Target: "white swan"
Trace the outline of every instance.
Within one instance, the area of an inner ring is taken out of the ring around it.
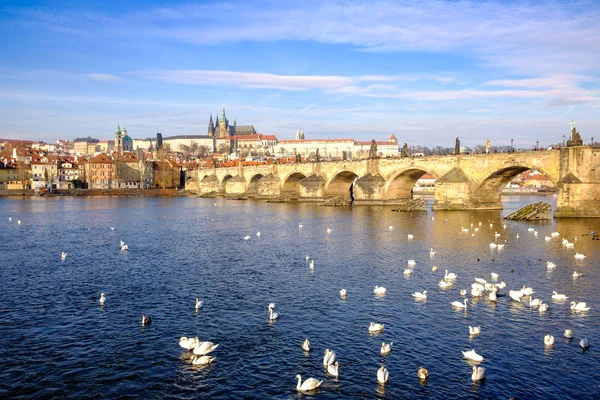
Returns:
[[[463,308],[466,309],[467,307],[467,303],[468,299],[465,298],[464,301],[464,303],[462,303],[458,301],[454,301],[451,303],[453,307],[459,308]]]
[[[479,288],[472,288],[471,295],[473,297],[479,297],[483,295],[483,291]]]
[[[326,349],[324,353],[323,364],[325,366],[330,365],[335,363],[336,359],[336,353],[332,350]]]
[[[581,302],[577,303],[573,301],[572,301],[570,306],[571,310],[580,311],[587,311],[590,309],[585,302]]]
[[[535,229],[533,228],[528,228],[528,231],[531,232],[535,231]]]
[[[462,290],[458,293],[462,296],[465,296],[467,294],[467,290],[465,289]]]
[[[249,235],[246,235],[243,239],[247,241],[248,240],[251,238]]]
[[[126,252],[130,249],[129,248],[127,244],[122,244],[120,248],[120,251],[122,252]]]
[[[544,303],[543,303],[539,306],[538,310],[540,314],[546,312],[548,309],[548,304]]]
[[[20,224],[23,222],[21,220],[17,220],[17,224],[21,225]]]
[[[271,303],[268,305],[268,309],[275,309],[276,305],[275,303]]]
[[[548,261],[547,264],[547,269],[554,269],[556,266],[556,264],[550,261]]]
[[[584,274],[575,271],[575,273],[574,271],[572,275],[574,279],[575,278],[582,276]]]
[[[484,359],[481,355],[477,354],[475,350],[474,349],[472,350],[466,351],[462,351],[463,356],[468,359],[478,362],[484,361],[482,360]]]
[[[393,230],[393,226],[391,224],[388,228],[390,231]]]
[[[489,246],[491,249],[497,248],[497,244],[493,243],[490,243]]]
[[[331,364],[327,366],[327,372],[331,375],[337,377],[339,376],[338,370],[339,366],[339,364],[337,360],[334,364]]]
[[[314,260],[310,260],[310,265],[309,265],[311,270],[314,270],[315,264],[314,265]]]
[[[151,317],[144,314],[142,314],[141,323],[144,326],[151,324],[152,320],[152,318]]]
[[[422,366],[418,369],[418,371],[417,375],[420,380],[425,380],[428,378],[429,374],[427,369]]]
[[[452,283],[447,282],[443,280],[441,280],[438,284],[439,287],[443,289],[449,288],[452,287]]]
[[[272,308],[269,308],[269,320],[272,321],[278,319],[279,316],[277,312],[274,312]]]
[[[509,293],[509,295],[514,301],[521,302],[521,298],[523,295],[523,293],[519,290],[510,290]]]
[[[481,278],[475,278],[475,280],[478,284],[483,285],[487,284],[487,281]]]
[[[390,353],[393,343],[394,342],[389,342],[391,343],[387,344],[384,342],[382,342],[380,353],[382,355],[386,355]]]
[[[559,294],[555,291],[553,291],[553,295],[550,297],[554,300],[565,300],[569,298],[567,296],[563,294]]]
[[[413,267],[416,266],[416,261],[412,259],[411,259],[407,261],[407,263],[409,267]]]
[[[216,358],[217,357],[205,356],[192,355],[191,358],[193,366],[194,365],[207,365],[213,362]]]
[[[554,337],[551,335],[546,335],[544,338],[544,342],[545,346],[553,346],[554,344]]]
[[[505,244],[498,244],[497,247],[498,250],[502,250],[505,246]]]
[[[552,232],[551,235],[551,237],[557,237],[561,234],[558,232]]]
[[[435,264],[432,268],[433,273],[434,272],[438,270],[438,268]]]
[[[521,290],[522,294],[526,296],[531,296],[534,292],[534,290],[530,287],[525,287],[525,285],[524,285]]]
[[[382,295],[386,294],[387,289],[385,287],[375,286],[374,293],[378,295]]]
[[[577,253],[574,256],[574,258],[578,260],[582,260],[586,258],[587,257],[583,254]]]
[[[342,298],[346,298],[347,294],[347,293],[346,289],[341,289],[340,291],[340,295]]]
[[[493,302],[495,302],[497,299],[496,291],[491,291],[488,296],[489,296],[489,300]]]
[[[195,338],[181,337],[179,341],[179,346],[189,351],[193,349],[199,342],[198,338],[197,337]]]
[[[566,329],[564,332],[564,337],[568,339],[572,339],[573,337],[573,333],[571,329]]]
[[[423,291],[422,293],[420,292],[415,292],[411,295],[415,298],[422,299],[426,299],[427,297],[427,291]]]
[[[565,246],[566,248],[570,249],[574,248],[574,243],[567,242]]]
[[[258,237],[262,236],[261,235],[260,231],[256,233],[256,236]]]
[[[534,299],[531,297],[530,296],[529,306],[532,307],[538,307],[542,304],[542,300],[540,299]]]
[[[551,239],[551,237],[547,236],[544,237],[545,241],[549,242]]]
[[[369,332],[372,333],[379,332],[383,330],[384,328],[384,324],[377,323],[373,322],[371,322],[369,328]]]
[[[331,228],[327,228],[327,232],[328,234],[332,232],[332,229]]]
[[[106,300],[105,295],[104,293],[101,293],[99,300],[99,304],[102,305],[104,305]]]
[[[303,228],[303,224],[301,223],[299,223],[298,226],[299,229],[302,229]]]
[[[308,338],[306,338],[302,345],[303,350],[309,352],[311,348],[310,346],[310,342]]]
[[[299,391],[303,391],[304,392],[314,390],[318,388],[322,384],[323,380],[320,381],[312,377],[307,379],[303,382],[301,380],[301,375],[299,374],[295,376],[298,380],[298,381],[296,389]]]
[[[408,233],[407,238],[410,240],[414,238],[414,235],[410,234],[409,235]]]
[[[469,334],[473,336],[475,335],[479,335],[481,332],[481,327],[479,326],[469,326]]]
[[[453,280],[457,278],[457,275],[454,273],[448,273],[448,270],[445,270],[445,274],[444,279],[449,280]]]
[[[410,268],[406,268],[404,271],[404,275],[407,276],[411,275],[412,274],[412,270]]]
[[[206,355],[214,351],[219,345],[209,341],[206,341],[202,342],[196,342],[196,343],[193,349],[193,353],[196,355]]]
[[[306,261],[307,263],[310,259],[310,257],[307,253],[306,255],[305,259],[306,257]]]
[[[68,253],[64,252],[62,252],[61,257],[61,258],[63,261],[66,260]]]
[[[499,278],[499,274],[498,274],[494,272],[492,272],[491,275],[492,280],[497,280]]]
[[[580,341],[580,345],[583,349],[587,349],[589,346],[589,341],[586,336]]]
[[[474,382],[479,381],[485,379],[486,368],[482,367],[473,366],[473,371],[471,377],[471,378]]]
[[[203,301],[201,301],[197,298],[196,297],[195,304],[195,309],[197,310],[203,306]]]
[[[383,366],[381,366],[381,367],[377,372],[377,380],[380,384],[384,384],[388,381],[389,375],[389,373],[387,369]]]
[[[432,247],[430,250],[430,257],[434,257],[436,254],[436,253],[433,249]]]

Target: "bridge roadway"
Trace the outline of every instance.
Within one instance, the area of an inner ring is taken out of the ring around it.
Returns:
[[[250,197],[269,199],[288,193],[302,201],[321,201],[329,197],[348,194],[351,183],[356,178],[355,194],[355,205],[382,204],[397,204],[411,198],[411,192],[417,180],[426,173],[436,176],[433,210],[486,210],[502,208],[500,197],[502,189],[515,177],[526,170],[537,170],[549,177],[558,189],[557,207],[554,217],[600,217],[600,149],[587,146],[564,147],[559,150],[504,153],[373,159],[350,161],[263,165],[191,170],[187,171],[188,177],[186,188],[201,194],[215,191],[230,195],[246,194]]]

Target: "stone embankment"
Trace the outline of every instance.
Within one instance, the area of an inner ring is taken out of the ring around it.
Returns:
[[[186,196],[191,194],[187,190],[171,189],[65,189],[55,190],[51,193],[40,193],[27,189],[25,190],[0,190],[0,196],[41,196],[46,197],[69,196],[124,196],[128,197],[159,196]]]
[[[505,219],[514,220],[541,220],[550,219],[551,215],[551,205],[540,201],[526,206],[506,216]]]
[[[414,199],[401,204],[396,208],[391,211],[399,212],[423,212],[427,211],[427,200],[423,199]]]

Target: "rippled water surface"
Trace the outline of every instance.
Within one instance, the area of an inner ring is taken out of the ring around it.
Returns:
[[[276,204],[188,198],[70,198],[0,199],[1,284],[0,297],[0,398],[115,398],[120,396],[136,398],[393,398],[430,399],[465,398],[500,399],[518,395],[521,399],[600,398],[600,360],[599,291],[600,243],[586,234],[600,231],[600,221],[591,219],[514,222],[501,219],[508,212],[537,199],[516,197],[504,200],[505,211],[396,213],[388,207],[326,208],[311,204]],[[545,314],[503,296],[494,304],[486,298],[472,299],[469,291],[476,276],[489,280],[493,271],[508,285],[501,293],[527,285],[535,289],[534,297],[550,304]],[[191,365],[188,354],[177,343],[182,335],[219,343],[214,364],[202,368]],[[483,356],[488,379],[475,385],[471,380],[472,365],[460,353],[473,348]],[[325,380],[317,392],[302,395],[297,392],[295,374]],[[328,376],[321,363],[326,347],[338,353],[340,377]],[[571,313],[568,302],[552,302],[552,290],[568,295],[570,300],[588,302],[590,312]],[[444,290],[437,287],[446,269],[459,275],[453,288]],[[460,300],[459,290],[469,290],[467,311],[453,309],[450,302]],[[376,372],[382,364],[389,370],[389,382],[384,386],[376,382]],[[266,305],[274,301],[281,318],[270,324]],[[427,383],[419,383],[416,370],[422,365],[431,373]],[[368,334],[370,321],[386,324],[382,333]],[[391,353],[383,358],[379,352],[382,341],[394,343]],[[555,346],[546,349],[542,338],[549,333],[555,336]],[[427,290],[427,301],[415,301],[410,293]],[[374,285],[386,286],[387,294],[379,298],[373,294]],[[404,276],[408,258],[417,261],[411,275]],[[470,338],[468,325],[481,326],[481,335]],[[502,251],[489,249],[498,231],[497,243],[507,243]],[[152,325],[141,327],[141,313],[152,315]],[[305,354],[300,345],[307,336],[314,349]],[[578,343],[586,335],[592,346],[583,352]],[[562,336],[566,327],[573,330],[575,338],[569,342]],[[564,236],[576,247],[567,251],[560,241]],[[129,253],[119,252],[120,239],[129,244]],[[193,309],[196,297],[205,302],[198,313]],[[313,272],[304,258],[307,254],[316,261]],[[547,242],[544,238],[555,230],[562,235]],[[106,305],[98,305],[100,292],[106,293]],[[553,261],[558,267],[548,272],[545,261]],[[581,262],[574,259],[575,252],[588,256]],[[349,292],[345,301],[338,294],[343,287]],[[574,280],[573,271],[584,273]],[[61,251],[69,253],[62,262]],[[430,248],[438,253],[431,259]]]

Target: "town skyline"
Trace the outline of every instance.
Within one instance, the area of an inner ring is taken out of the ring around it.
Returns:
[[[162,135],[205,135],[210,113],[216,118],[224,104],[229,120],[256,127],[258,133],[276,135],[279,140],[292,139],[299,128],[311,139],[351,138],[357,140],[385,139],[393,134],[403,143],[450,147],[457,136],[465,146],[481,145],[489,138],[493,146],[532,147],[539,144],[560,143],[570,132],[569,121],[574,119],[585,143],[600,135],[600,27],[594,23],[600,16],[600,5],[592,1],[562,2],[469,2],[425,1],[418,5],[408,2],[264,2],[254,3],[188,2],[175,5],[157,1],[133,2],[118,7],[86,1],[73,6],[58,2],[6,1],[0,9],[3,54],[0,97],[0,138],[52,141],[89,136],[110,141],[117,125],[126,126],[131,137],[140,138]]]

